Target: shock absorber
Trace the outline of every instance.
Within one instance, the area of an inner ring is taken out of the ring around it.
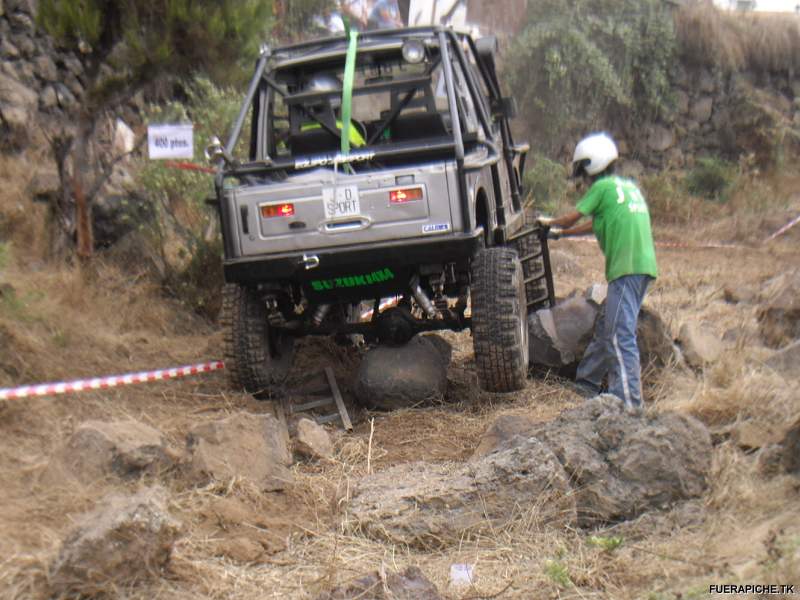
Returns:
[[[314,312],[312,316],[312,322],[316,327],[320,326],[330,310],[332,304],[322,304],[317,307]]]
[[[438,311],[430,299],[421,288],[419,276],[415,273],[411,279],[409,284],[413,295],[419,305],[431,319],[435,319],[438,315]]]

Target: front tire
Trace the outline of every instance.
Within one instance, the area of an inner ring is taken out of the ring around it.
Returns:
[[[479,387],[490,392],[506,393],[523,389],[526,383],[529,357],[526,299],[523,270],[516,251],[508,247],[481,249],[471,264],[472,282],[471,287],[472,309],[472,333]]]
[[[220,321],[224,331],[223,345],[225,366],[229,382],[236,389],[243,389],[260,399],[274,394],[285,379],[292,364],[294,338],[271,327],[268,321],[266,304],[255,290],[238,284],[226,284],[223,289],[223,301]]]

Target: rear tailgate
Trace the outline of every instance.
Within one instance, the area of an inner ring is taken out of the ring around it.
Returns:
[[[437,162],[428,164],[351,174],[323,169],[292,175],[285,183],[243,186],[234,189],[226,196],[235,222],[229,225],[238,229],[240,256],[252,256],[270,253],[301,251],[348,245],[405,239],[447,233],[453,230],[449,188],[454,180],[455,164],[451,162]]]

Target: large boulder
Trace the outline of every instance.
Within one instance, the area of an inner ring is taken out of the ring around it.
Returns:
[[[94,510],[84,516],[80,523],[65,539],[52,565],[50,582],[53,597],[89,597],[107,594],[120,587],[150,580],[159,576],[170,560],[173,545],[179,532],[179,524],[167,512],[167,495],[163,487],[145,488],[132,496],[116,494],[109,496]]]
[[[359,402],[367,407],[385,410],[391,410],[415,406],[441,400],[446,392],[448,362],[440,348],[426,336],[416,336],[405,346],[379,346],[370,350],[365,354],[357,374],[354,391]]]
[[[70,437],[62,451],[54,460],[82,482],[88,483],[113,475],[124,478],[134,478],[146,473],[152,474],[169,469],[175,466],[181,456],[169,444],[161,432],[143,423],[133,420],[106,422],[93,420],[82,423]]]
[[[679,332],[678,341],[685,359],[691,366],[700,369],[718,360],[724,348],[721,339],[712,332],[708,326],[692,322],[686,322],[681,327]]]
[[[288,446],[289,437],[285,425],[271,415],[240,412],[227,418],[202,424],[194,428],[187,437],[187,446],[190,457],[188,468],[190,477],[201,482],[212,480],[224,481],[236,477],[245,477],[267,491],[283,490],[293,479],[289,467],[293,462]]]
[[[711,437],[705,426],[690,416],[674,413],[668,413],[645,417],[626,410],[621,400],[611,395],[601,395],[575,409],[566,411],[550,422],[534,424],[519,435],[500,441],[493,449],[482,442],[494,434],[492,425],[481,443],[484,452],[490,452],[482,461],[494,456],[491,451],[503,453],[514,447],[520,448],[536,439],[552,451],[570,478],[579,521],[583,526],[632,518],[651,508],[661,508],[677,501],[698,496],[705,490],[711,462]]]
[[[757,314],[761,334],[764,341],[769,347],[778,348],[787,345],[800,338],[800,269],[796,269],[780,276],[772,281],[766,283],[762,297],[762,302]]]
[[[776,353],[766,361],[767,366],[788,377],[800,377],[800,339],[786,347]]]
[[[38,109],[38,94],[13,77],[0,73],[0,124],[12,132],[14,141],[22,141],[27,138],[27,132]]]
[[[600,309],[598,305],[583,296],[573,296],[552,307],[539,310],[528,317],[529,340],[529,354],[531,364],[555,368],[560,368],[579,362],[593,335],[595,321]]]
[[[653,368],[661,368],[669,365],[678,359],[678,354],[667,327],[656,311],[644,305],[640,312],[637,325],[637,340],[639,349],[641,366],[642,370]]]
[[[387,575],[377,572],[361,577],[337,587],[330,591],[317,596],[316,600],[358,600],[362,599],[377,600],[442,600],[442,597],[433,583],[429,581],[418,567],[411,566],[399,573],[391,573]]]
[[[533,517],[541,522],[575,523],[575,502],[566,473],[553,452],[538,439],[525,439],[513,447],[484,457],[467,464],[418,462],[398,465],[364,478],[357,484],[346,507],[348,528],[375,539],[420,548],[442,547],[462,541],[465,535],[487,533],[501,528],[522,517]]]

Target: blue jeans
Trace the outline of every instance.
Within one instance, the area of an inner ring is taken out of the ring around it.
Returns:
[[[652,278],[647,275],[626,275],[612,281],[608,286],[607,299],[595,325],[594,335],[577,369],[577,384],[594,393],[600,393],[604,376],[608,374],[608,392],[623,400],[628,407],[642,407],[640,363],[636,332],[638,316],[647,289]]]

